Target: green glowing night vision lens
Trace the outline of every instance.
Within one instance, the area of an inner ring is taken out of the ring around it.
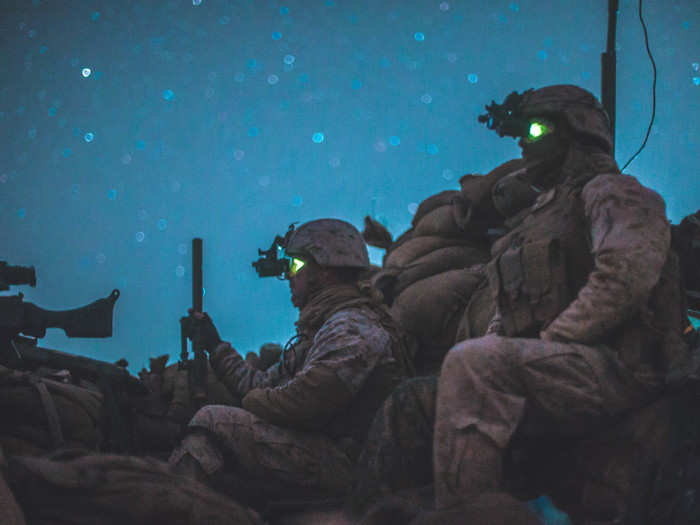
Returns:
[[[527,140],[531,142],[535,142],[553,131],[553,125],[545,121],[541,120],[534,120],[530,122]]]
[[[291,277],[295,276],[303,267],[306,263],[300,259],[296,258],[292,258],[291,260],[290,267],[288,274]]]

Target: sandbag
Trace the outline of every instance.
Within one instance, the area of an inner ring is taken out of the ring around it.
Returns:
[[[449,205],[440,206],[427,213],[418,221],[414,227],[414,236],[437,235],[451,237],[467,234],[459,227],[455,221],[455,212],[451,202]]]
[[[451,246],[457,246],[474,245],[473,241],[463,239],[435,236],[412,236],[388,253],[384,262],[384,268],[394,268],[401,269],[411,263],[423,256],[435,250]]]
[[[9,459],[8,479],[16,498],[26,514],[27,521],[32,525],[95,525],[148,525],[166,523],[170,525],[262,525],[262,521],[257,514],[228,499],[199,482],[173,473],[167,464],[154,459],[125,456],[90,454],[63,461],[40,458],[14,457]]]
[[[103,437],[100,430],[103,397],[100,392],[92,389],[41,377],[33,373],[16,371],[4,368],[0,374],[0,411],[4,418],[2,430],[0,430],[0,443],[8,455],[23,453],[37,454],[50,451],[60,447],[81,448],[96,450],[100,447]]]
[[[4,525],[26,525],[25,517],[14,496],[6,480],[7,463],[1,445],[0,448],[0,523]]]
[[[437,372],[445,354],[454,343],[458,325],[463,316],[463,312],[472,294],[482,279],[482,274],[465,269],[455,269],[429,276],[414,283],[401,292],[392,304],[391,311],[392,315],[402,329],[417,338],[421,352],[416,357],[415,369],[419,370],[419,375]]]
[[[450,206],[456,196],[460,194],[460,192],[456,190],[446,190],[427,198],[420,203],[412,220],[412,226],[416,227],[421,220],[428,214],[438,208],[446,206]]]
[[[420,280],[449,270],[467,268],[488,261],[489,255],[488,251],[479,248],[467,246],[450,246],[430,252],[404,267],[402,271],[397,275],[394,291],[395,296],[413,284]]]

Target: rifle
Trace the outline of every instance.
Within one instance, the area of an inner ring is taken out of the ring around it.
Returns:
[[[192,349],[194,358],[189,360],[187,337],[185,327],[181,322],[181,353],[179,365],[179,370],[187,370],[194,399],[196,403],[203,404],[207,397],[206,379],[208,368],[208,363],[205,351],[192,341]],[[192,242],[192,297],[193,311],[198,312],[203,312],[203,282],[202,273],[203,251],[203,242],[201,238],[194,238]]]

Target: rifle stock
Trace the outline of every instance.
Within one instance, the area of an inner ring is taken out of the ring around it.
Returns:
[[[120,294],[119,290],[114,289],[109,296],[95,301],[82,307],[68,310],[56,311],[41,308],[32,303],[23,301],[23,295],[19,294],[14,296],[0,297],[0,329],[11,336],[21,333],[34,337],[40,338],[45,336],[47,328],[62,328],[68,337],[91,337],[100,338],[111,337],[113,328],[112,321],[114,305]]]

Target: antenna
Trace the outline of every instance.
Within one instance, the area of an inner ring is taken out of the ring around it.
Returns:
[[[619,0],[608,0],[608,19],[606,51],[601,54],[601,97],[603,106],[608,115],[610,122],[611,132],[613,140],[613,158],[614,156],[616,111],[616,33],[617,17],[619,9]]]

